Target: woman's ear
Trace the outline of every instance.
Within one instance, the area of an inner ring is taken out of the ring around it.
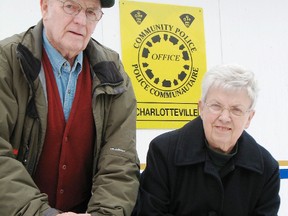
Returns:
[[[247,121],[245,125],[245,129],[247,129],[250,125],[250,123],[255,114],[255,110],[251,110],[253,111],[250,111]]]

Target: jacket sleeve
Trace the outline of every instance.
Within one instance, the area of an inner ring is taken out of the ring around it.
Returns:
[[[171,163],[171,159],[168,152],[175,151],[170,149],[170,136],[166,136],[165,134],[155,138],[150,144],[149,149],[147,155],[146,167],[141,175],[140,184],[139,194],[137,202],[135,208],[133,212],[133,216],[139,215],[144,216],[151,216],[155,215],[168,216],[174,216],[169,212],[170,198],[170,190],[168,170],[172,167]]]
[[[88,206],[88,213],[95,215],[103,215],[130,216],[133,208],[135,204],[138,191],[139,183],[140,168],[138,156],[136,150],[136,101],[132,85],[128,76],[124,73],[124,80],[126,91],[119,94],[110,95],[106,94],[102,94],[95,99],[100,103],[105,103],[104,119],[103,122],[96,123],[96,127],[103,124],[102,132],[101,147],[98,159],[98,164],[96,173],[93,179],[92,193],[93,193]],[[122,64],[119,69],[123,71]]]
[[[47,196],[39,191],[28,172],[22,163],[15,158],[21,142],[22,129],[24,125],[24,111],[26,108],[19,105],[20,101],[25,101],[25,98],[21,98],[20,91],[25,92],[26,90],[21,88],[18,82],[22,82],[19,78],[20,70],[19,65],[16,64],[17,60],[13,57],[13,53],[9,57],[3,50],[1,45],[0,48],[0,128],[0,215],[7,216],[21,215],[22,216],[41,215],[50,208],[48,204]],[[7,59],[15,59],[10,61]],[[10,63],[14,61],[14,65]]]
[[[43,215],[43,212],[49,209],[47,197],[46,195],[40,193],[30,176],[26,170],[21,163],[9,156],[6,156],[1,154],[0,159],[1,168],[0,169],[0,207],[0,215],[6,216],[22,215],[20,216]],[[1,152],[3,149],[1,144],[1,146]]]

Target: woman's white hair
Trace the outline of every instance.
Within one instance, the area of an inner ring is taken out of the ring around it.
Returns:
[[[222,65],[219,65],[212,68],[204,74],[202,85],[202,98],[201,96],[202,101],[205,101],[209,90],[212,87],[225,89],[229,91],[246,90],[251,100],[251,105],[250,109],[254,109],[257,100],[258,94],[258,89],[257,82],[255,79],[254,73],[252,71],[248,70],[241,66],[236,64],[226,64]]]

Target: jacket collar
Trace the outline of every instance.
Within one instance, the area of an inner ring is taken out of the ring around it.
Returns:
[[[98,42],[91,38],[84,52],[88,57],[91,66],[95,76],[98,78],[97,85],[102,86],[106,86],[106,92],[112,94],[117,94],[122,92],[126,90],[126,86],[122,85],[124,80],[123,77],[115,63],[119,57],[113,52],[109,50],[110,53],[107,53],[107,48],[98,43]],[[25,32],[22,40],[19,44],[17,48],[17,53],[18,57],[24,66],[24,72],[30,83],[31,82],[35,81],[38,76],[40,72],[41,67],[42,51],[43,45],[42,38],[43,26],[43,22],[41,19],[36,26],[31,27]]]
[[[180,166],[197,164],[199,163],[206,162],[206,151],[204,130],[202,121],[200,117],[198,117],[187,124],[183,128],[179,129],[179,137],[176,149],[175,158],[175,164]],[[259,146],[253,138],[245,131],[244,131],[238,140],[238,151],[234,158],[234,166],[237,166],[245,168],[262,174],[264,167],[261,152]]]
[[[91,38],[89,42],[85,51],[84,51],[88,57],[88,58],[93,70],[100,81],[100,85],[104,86],[105,85],[113,86],[115,87],[120,85],[124,80],[120,70],[121,69],[117,67],[115,63],[119,61],[118,57],[119,57],[116,53],[105,47],[92,38]],[[109,52],[111,53],[106,53]],[[94,54],[97,53],[96,55]]]

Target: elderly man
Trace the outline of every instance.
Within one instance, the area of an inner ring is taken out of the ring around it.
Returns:
[[[130,215],[136,200],[139,182],[139,163],[135,144],[136,122],[136,100],[130,80],[124,70],[117,53],[107,48],[90,37],[103,14],[102,8],[114,6],[114,0],[41,0],[40,4],[43,19],[35,26],[20,34],[15,35],[0,42],[0,192],[0,216],[73,215]]]

